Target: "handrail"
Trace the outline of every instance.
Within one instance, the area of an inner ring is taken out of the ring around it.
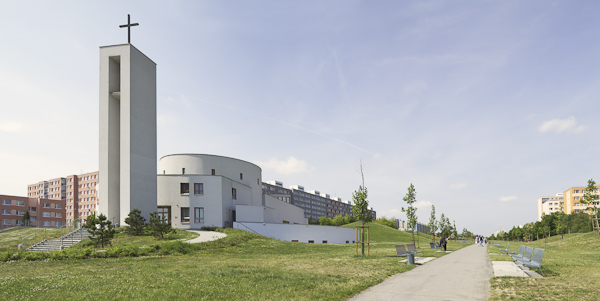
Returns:
[[[47,239],[46,232],[47,228],[43,228],[23,238],[23,249],[27,249],[25,248],[26,244],[26,239],[31,236],[34,236],[34,245],[38,244],[37,243],[37,233],[43,231],[44,231],[44,240],[42,242],[46,240]]]
[[[235,222],[238,223],[240,225],[244,226],[247,230],[244,231],[248,231],[249,229],[249,231],[254,233],[258,235],[260,235],[259,233],[250,228],[244,224],[240,222]]]

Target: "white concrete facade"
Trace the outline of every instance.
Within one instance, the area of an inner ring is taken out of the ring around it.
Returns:
[[[257,165],[237,159],[219,156],[202,154],[176,154],[162,157],[159,163],[158,186],[158,209],[168,212],[173,227],[187,229],[199,229],[204,226],[232,227],[234,221],[277,223],[290,223],[307,224],[303,209],[262,194],[261,169]]]
[[[537,202],[538,212],[538,221],[541,221],[543,215],[549,215],[555,212],[560,211],[563,203],[563,193],[558,193],[554,196],[545,196],[538,198]]]
[[[308,243],[320,243],[337,244],[354,243],[356,238],[356,229],[352,228],[328,226],[312,225],[286,224],[252,223],[253,222],[234,222],[234,228],[256,233],[260,235],[280,240]]]
[[[156,64],[137,49],[130,44],[106,46],[100,48],[99,141],[99,153],[100,213],[122,224],[130,211],[134,208],[139,208],[147,219],[150,212],[156,210],[157,187],[156,182],[157,138],[156,133]]]

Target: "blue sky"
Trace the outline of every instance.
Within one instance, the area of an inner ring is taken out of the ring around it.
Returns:
[[[126,23],[128,13],[140,26],[132,28],[132,43],[157,63],[158,97],[158,154],[203,153],[234,157],[261,165],[264,180],[280,180],[285,186],[300,185],[348,200],[361,183],[357,165],[362,160],[370,203],[380,216],[404,218],[402,198],[412,182],[417,192],[419,222],[428,223],[431,204],[460,228],[483,234],[537,220],[537,197],[552,195],[599,177],[598,148],[600,77],[600,3],[591,1],[156,1],[22,1],[2,3],[0,11],[0,161],[1,171],[0,194],[26,195],[26,185],[58,176],[98,170],[98,46],[126,43],[127,31],[117,26]]]

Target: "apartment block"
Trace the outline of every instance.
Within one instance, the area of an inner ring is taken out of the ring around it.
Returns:
[[[65,225],[65,208],[64,201],[59,199],[51,199],[24,197],[4,195],[0,195],[1,202],[0,204],[2,224],[1,222],[1,228],[15,227],[23,225],[23,217],[26,211],[29,211],[30,217],[30,226],[43,227],[60,227]]]
[[[99,180],[98,171],[79,175],[73,175],[39,182],[35,184],[27,185],[28,197],[41,197],[53,200],[63,200],[65,207],[66,223],[70,224],[77,219],[84,219],[96,212],[99,204],[97,189]]]
[[[545,196],[538,198],[537,202],[538,208],[538,221],[541,221],[543,215],[548,215],[558,211],[561,209],[561,204],[563,204],[563,193],[558,193],[553,196]]]
[[[284,188],[282,182],[277,181],[262,182],[264,193],[277,198],[283,201],[304,209],[305,217],[313,220],[317,220],[322,216],[332,218],[338,215],[346,216],[352,214],[351,210],[352,206],[350,201],[344,201],[339,198],[333,198],[328,194],[319,192],[315,190],[305,191],[304,187],[299,185],[294,185],[289,188]],[[376,219],[376,212],[371,209],[373,215]]]
[[[567,190],[563,194],[564,202],[564,206],[563,211],[568,214],[575,213],[583,212],[587,212],[588,207],[594,207],[596,211],[600,204],[598,200],[589,205],[585,205],[580,201],[584,200],[584,195],[586,192],[587,186],[583,187],[573,187]],[[593,193],[597,195],[599,191],[600,186],[594,186],[596,187]]]

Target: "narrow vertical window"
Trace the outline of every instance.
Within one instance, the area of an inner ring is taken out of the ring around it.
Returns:
[[[240,180],[243,180],[243,173],[240,173]]]
[[[216,173],[215,169],[212,169],[211,171],[211,175],[213,175],[213,177]]]
[[[182,174],[185,174],[185,168],[182,168]]]
[[[236,190],[235,188],[232,188],[232,199],[235,199],[233,200],[237,199],[237,195]]]
[[[195,214],[194,215],[195,217],[194,222],[197,223],[204,223],[204,208],[200,207],[195,207],[194,210]]]
[[[181,210],[181,223],[189,223],[190,221],[190,214],[189,207],[182,207]]]
[[[194,194],[203,194],[203,183],[194,183]]]

